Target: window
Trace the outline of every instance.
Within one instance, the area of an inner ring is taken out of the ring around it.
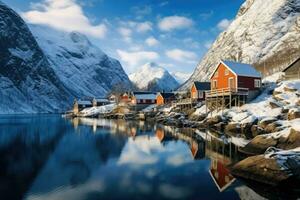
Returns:
[[[212,89],[217,89],[217,80],[213,80]]]
[[[256,88],[260,88],[261,86],[261,80],[259,79],[255,79],[254,82],[254,87]]]
[[[234,80],[231,76],[231,78],[228,78],[228,88],[234,88]]]
[[[199,91],[198,94],[198,98],[201,99],[204,97],[204,92],[203,91]]]
[[[227,69],[225,69],[225,75],[229,75],[229,70]]]

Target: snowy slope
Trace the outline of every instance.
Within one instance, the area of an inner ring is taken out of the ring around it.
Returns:
[[[47,59],[38,45],[24,21],[20,18],[18,14],[0,2],[0,42],[1,46],[0,51],[0,114],[7,113],[20,113],[45,112],[62,111],[67,105],[70,96],[67,90],[52,69]]]
[[[131,83],[127,75],[124,71],[120,63],[115,59],[109,57],[97,47],[91,43],[85,35],[77,32],[66,33],[46,27],[35,25],[29,25],[30,28],[38,43],[46,55],[53,69],[59,78],[73,95],[77,97],[88,96],[104,96],[115,86],[119,84],[126,88],[130,87]]]
[[[186,89],[196,80],[207,80],[210,75],[213,71],[220,59],[227,60],[238,61],[253,64],[261,71],[268,75],[280,70],[300,56],[300,0],[246,0],[240,9],[236,17],[226,31],[221,33],[197,67],[190,79],[180,89]]]
[[[151,91],[162,91],[162,90],[166,91],[170,91],[176,89],[179,85],[179,84],[171,74],[165,69],[159,66],[155,63],[147,63],[141,67],[134,73],[130,75],[129,76],[130,79],[139,89]]]

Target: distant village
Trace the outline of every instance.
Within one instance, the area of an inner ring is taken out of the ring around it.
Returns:
[[[237,107],[241,106],[257,97],[260,93],[263,86],[262,81],[262,76],[252,65],[243,63],[228,61],[219,61],[219,63],[210,77],[210,82],[203,82],[195,81],[188,91],[159,92],[143,91],[126,91],[122,93],[116,93],[112,92],[108,97],[75,99],[72,110],[68,112],[75,116],[81,116],[83,110],[94,107],[99,107],[113,104],[123,107],[127,105],[129,112],[140,112],[147,108],[157,109],[161,107],[170,107],[182,109],[189,109],[200,103],[205,104],[208,112],[215,110],[219,111],[226,108]],[[300,79],[300,58],[283,70],[284,75],[283,78],[287,80],[296,79]],[[106,110],[98,113],[92,112],[91,117],[98,117],[98,114],[108,113],[112,113],[116,107],[112,109]],[[122,112],[117,115],[126,114]],[[84,115],[85,117],[89,117],[89,115]]]

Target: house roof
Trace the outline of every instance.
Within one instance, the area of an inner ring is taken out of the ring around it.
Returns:
[[[164,99],[167,99],[175,97],[175,94],[170,92],[162,92],[157,95],[161,95]]]
[[[109,102],[109,100],[105,98],[95,98],[94,100],[97,102],[102,102],[100,103],[105,102]]]
[[[285,72],[290,68],[297,65],[295,65],[295,64],[300,61],[300,57],[297,59],[283,70],[283,72]]]
[[[243,63],[236,62],[230,61],[225,61],[227,60],[223,61],[222,60],[223,64],[224,64],[228,67],[236,74],[240,76],[260,77],[261,77],[261,75],[252,65]]]
[[[136,99],[142,99],[151,100],[155,100],[156,98],[156,94],[152,93],[150,94],[138,94],[134,95]]]
[[[203,82],[195,81],[194,84],[197,90],[210,90],[211,84],[210,86],[210,82]]]
[[[238,62],[229,61],[225,60],[223,61],[221,60],[220,62],[213,73],[212,73],[211,77],[213,76],[215,72],[218,68],[219,64],[221,63],[229,68],[232,72],[238,76],[255,77],[261,77],[261,75],[252,65]]]
[[[92,102],[87,100],[79,100],[77,101],[78,105],[92,105]]]
[[[132,92],[132,95],[136,95],[145,94],[155,94],[157,93],[146,91],[136,91]]]

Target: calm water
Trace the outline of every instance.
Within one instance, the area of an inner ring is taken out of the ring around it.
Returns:
[[[244,185],[230,174],[226,166],[238,159],[237,148],[231,144],[224,144],[221,139],[208,136],[204,139],[197,135],[191,130],[183,130],[142,122],[113,121],[93,119],[80,119],[68,120],[55,115],[34,115],[30,116],[0,116],[0,193],[1,199],[231,199],[250,198],[259,199],[259,195],[250,187]]]

